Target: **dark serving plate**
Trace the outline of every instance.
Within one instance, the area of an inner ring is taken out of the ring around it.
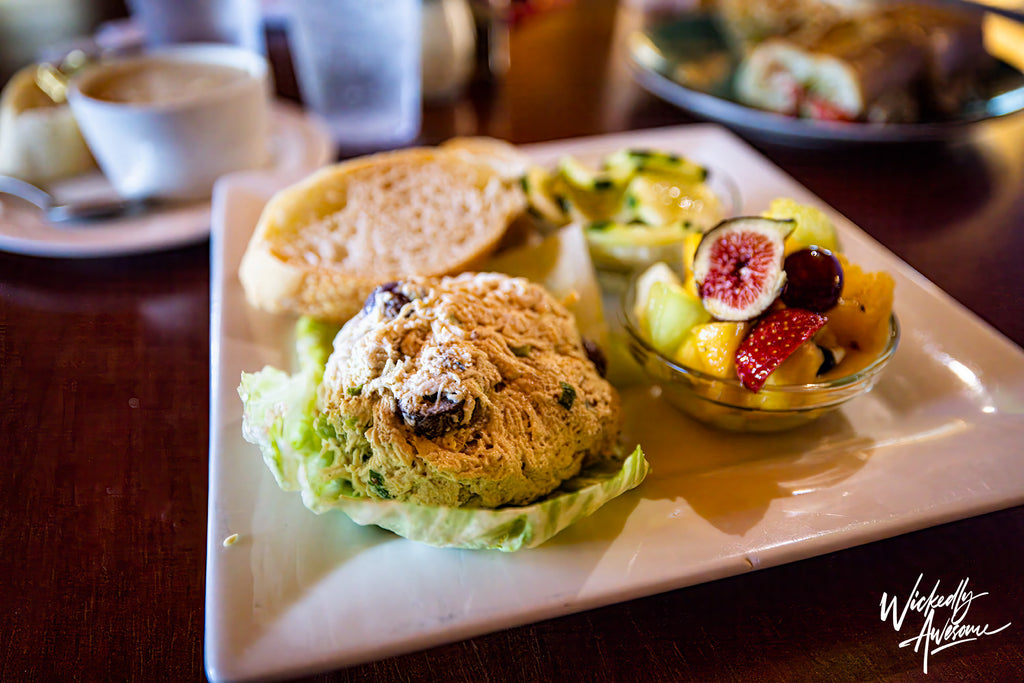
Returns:
[[[997,66],[979,85],[980,98],[967,103],[955,117],[907,124],[883,123],[833,122],[797,118],[756,109],[739,102],[733,87],[733,79],[739,59],[726,42],[713,18],[705,14],[689,14],[634,31],[627,39],[627,54],[635,80],[650,92],[698,116],[725,124],[752,137],[800,146],[819,146],[853,142],[893,143],[948,139],[969,130],[971,124],[1015,113],[1024,109],[1024,73],[1003,61],[997,59]]]

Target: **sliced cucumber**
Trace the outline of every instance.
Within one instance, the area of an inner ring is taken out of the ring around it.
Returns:
[[[707,179],[707,169],[696,163],[677,154],[656,150],[630,149],[622,149],[606,157],[604,164],[606,169],[619,168],[629,168],[631,172],[651,171],[669,173],[680,177],[680,182],[701,183]]]
[[[720,221],[724,214],[720,201],[707,185],[699,183],[680,182],[677,176],[662,173],[644,172],[633,177],[625,191],[624,206],[630,207],[631,219],[654,226],[685,221],[703,230],[708,229]]]
[[[632,175],[632,169],[619,169],[600,171],[594,171],[583,164],[573,157],[567,156],[560,159],[558,168],[561,175],[570,185],[579,190],[590,192],[604,192],[623,188]]]
[[[574,158],[567,156],[560,159],[558,165],[559,172],[571,186],[583,191],[592,192],[599,189],[610,189],[612,186],[609,182],[606,188],[603,182],[599,182],[598,174],[593,171]]]
[[[648,226],[641,224],[625,224],[608,221],[594,223],[585,232],[590,252],[595,264],[621,270],[631,270],[659,260],[667,261],[682,270],[682,249],[686,236],[690,234],[691,228],[681,223],[667,226]]]
[[[639,247],[662,246],[680,242],[689,234],[695,232],[695,227],[685,222],[680,222],[664,225],[653,226],[642,224],[625,224],[612,221],[596,221],[589,224],[586,231],[587,238],[591,243],[606,246],[634,246]]]
[[[573,222],[584,223],[592,257],[597,265],[620,269],[642,267],[656,260],[666,260],[682,268],[682,244],[688,234],[707,231],[723,218],[724,210],[717,196],[704,182],[707,172],[696,163],[670,152],[624,149],[606,156],[598,170],[569,155],[561,157],[555,170],[533,167],[521,180],[533,214],[557,225]]]
[[[628,150],[620,150],[605,157],[602,162],[602,167],[605,173],[616,177],[629,179],[635,174],[639,167],[640,163],[639,159],[631,155]]]
[[[521,179],[521,184],[530,206],[539,217],[556,225],[563,225],[569,221],[570,201],[562,194],[558,193],[554,176],[541,166],[532,166]]]

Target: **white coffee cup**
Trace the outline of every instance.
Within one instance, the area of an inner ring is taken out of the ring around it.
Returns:
[[[260,55],[242,48],[216,44],[189,44],[158,49],[139,56],[106,60],[82,70],[69,84],[68,100],[80,130],[103,172],[119,194],[126,198],[197,199],[208,197],[216,179],[229,172],[264,167],[269,161],[268,144],[270,87],[267,61]]]

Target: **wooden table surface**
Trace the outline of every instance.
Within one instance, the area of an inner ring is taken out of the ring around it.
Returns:
[[[198,680],[203,678],[204,586],[208,468],[210,272],[208,243],[170,251],[124,258],[67,261],[0,253],[0,603],[0,681]],[[312,678],[325,681],[798,680],[1024,681],[1023,507],[1018,507],[771,569],[576,614]],[[812,151],[755,143],[766,156],[1020,346],[1024,337],[1024,116],[980,126],[968,139],[942,144]],[[530,17],[512,32],[512,69],[497,87],[426,112],[422,141],[432,143],[454,134],[485,133],[522,143],[693,121],[686,114],[638,90],[611,56],[616,14],[610,0],[582,1]],[[972,609],[971,619],[1010,628],[933,655],[925,677],[920,655],[897,645],[904,635],[879,620],[879,594],[888,587],[911,587],[920,573],[949,587],[968,577],[972,588],[990,595]],[[282,93],[295,92],[285,69],[278,74]]]

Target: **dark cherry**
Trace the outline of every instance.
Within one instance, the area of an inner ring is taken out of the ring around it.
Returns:
[[[787,256],[784,263],[787,279],[781,298],[787,307],[804,309],[820,313],[826,312],[837,304],[842,290],[843,276],[841,265],[838,259],[827,249],[812,247],[794,252]]]

